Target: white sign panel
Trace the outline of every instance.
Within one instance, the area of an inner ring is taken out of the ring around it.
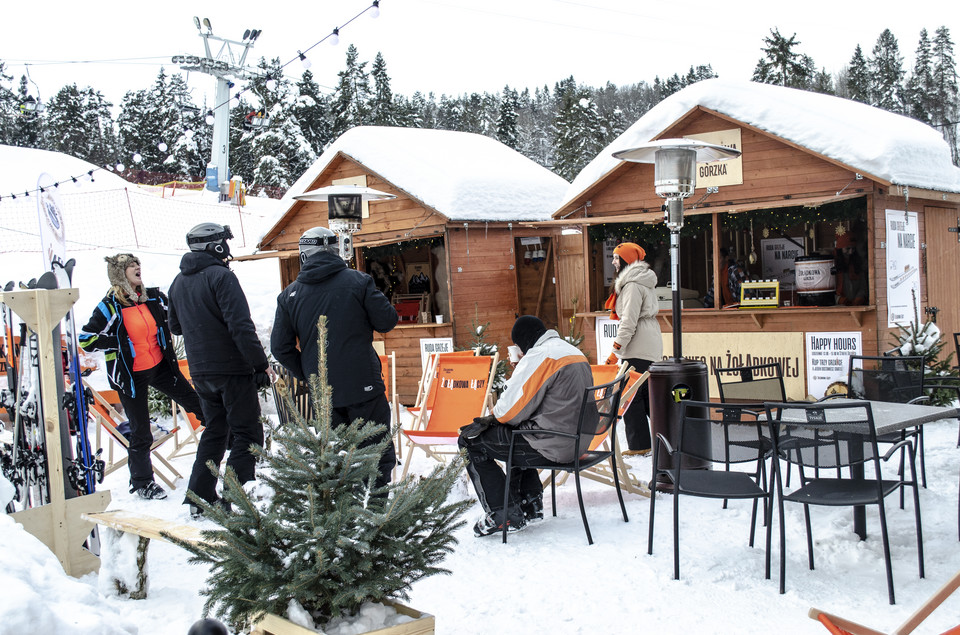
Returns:
[[[613,349],[613,343],[618,332],[619,322],[608,317],[596,317],[596,325],[597,363],[602,364],[609,356]]]
[[[701,189],[714,186],[739,185],[743,183],[742,164],[742,155],[735,158],[721,161],[697,163],[696,189]],[[741,129],[724,130],[701,134],[685,135],[685,138],[702,141],[736,149],[742,151],[741,136]]]
[[[917,213],[887,209],[886,214],[886,264],[888,319],[888,328],[911,322],[915,319],[914,302],[919,306],[920,292],[920,274],[919,269],[920,251]]]
[[[762,279],[775,279],[784,284],[793,284],[795,277],[795,258],[805,255],[805,250],[800,246],[803,242],[803,237],[795,237],[793,242],[784,238],[761,239]]]
[[[807,383],[808,393],[818,399],[824,396],[828,387],[835,382],[847,382],[850,355],[862,355],[862,334],[858,331],[852,332],[809,332],[805,334],[806,345]]]
[[[450,336],[443,338],[420,338],[421,362],[422,370],[426,368],[430,355],[437,353],[448,353],[454,351],[453,340]]]
[[[58,190],[54,185],[54,179],[49,175],[43,172],[38,179],[38,212],[44,271],[51,271],[53,261],[66,262],[65,234],[62,209],[59,198]]]

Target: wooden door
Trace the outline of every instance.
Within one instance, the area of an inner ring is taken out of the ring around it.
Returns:
[[[952,333],[960,331],[960,297],[957,274],[960,269],[960,232],[956,231],[960,223],[957,210],[934,207],[924,207],[926,253],[924,254],[927,285],[927,306],[940,308],[937,323],[947,344],[944,348],[945,353],[954,352]],[[955,357],[954,364],[960,363]]]
[[[584,251],[584,244],[586,236],[586,229],[583,235],[560,235],[556,236],[556,264],[558,291],[559,316],[562,322],[571,317],[574,311],[574,301],[576,301],[576,312],[586,312],[591,310],[586,282]]]

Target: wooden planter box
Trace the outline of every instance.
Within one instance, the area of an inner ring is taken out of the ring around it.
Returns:
[[[412,617],[412,621],[368,632],[367,635],[431,635],[435,633],[435,619],[433,615],[423,613],[396,602],[384,602],[394,608],[398,613]],[[315,631],[307,629],[274,614],[266,614],[253,628],[250,635],[316,635]]]

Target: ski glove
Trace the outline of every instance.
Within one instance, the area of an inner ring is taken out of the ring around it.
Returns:
[[[259,371],[254,373],[254,381],[258,389],[266,388],[271,386],[271,381],[269,376],[266,371]]]
[[[477,437],[493,425],[498,423],[497,419],[491,415],[475,418],[471,424],[461,427],[459,431],[461,436],[468,439],[472,439]]]

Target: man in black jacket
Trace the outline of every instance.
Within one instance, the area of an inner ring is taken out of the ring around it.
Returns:
[[[233,237],[229,227],[211,223],[201,223],[187,233],[187,242],[191,251],[182,257],[180,271],[169,288],[169,323],[172,333],[183,336],[191,375],[204,413],[205,427],[187,488],[211,504],[218,503],[216,489],[217,479],[207,467],[208,460],[219,466],[227,447],[228,437],[232,435],[227,466],[233,469],[242,484],[255,478],[255,457],[251,452],[251,446],[263,446],[263,434],[257,390],[270,384],[272,372],[256,333],[245,296],[238,280],[227,264],[230,254],[227,240]],[[197,516],[201,511],[191,503],[191,514]]]
[[[385,334],[398,323],[398,314],[390,302],[377,288],[371,276],[348,267],[338,252],[336,235],[326,227],[315,227],[304,233],[299,242],[301,270],[296,279],[280,294],[271,337],[271,352],[277,360],[302,382],[318,372],[317,323],[321,314],[327,317],[328,336],[327,340],[328,378],[332,388],[333,426],[351,422],[358,418],[385,426],[383,434],[389,433],[391,419],[378,355],[372,346],[374,330]],[[389,484],[396,459],[393,445],[389,443],[379,465],[380,476],[376,483],[378,487]],[[383,435],[368,440],[370,444],[382,441]]]

